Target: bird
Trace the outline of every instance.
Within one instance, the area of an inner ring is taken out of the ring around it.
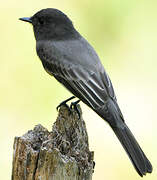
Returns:
[[[106,121],[114,132],[117,137],[125,150],[138,174],[142,177],[148,173],[152,173],[152,166],[150,162],[146,156],[130,130],[127,126],[121,111],[119,107],[112,83],[108,75],[101,62],[99,57],[94,49],[88,42],[75,28],[72,22],[68,16],[60,10],[53,8],[46,8],[48,9],[43,9],[34,14],[33,16],[20,18],[20,20],[31,23],[32,24],[35,38],[36,42],[36,51],[39,58],[46,72],[52,76],[58,81],[67,89],[74,95],[63,103],[65,103],[75,97],[79,99],[77,102],[81,101],[91,108],[95,112],[104,120]]]

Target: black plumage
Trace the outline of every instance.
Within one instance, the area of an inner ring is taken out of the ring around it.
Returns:
[[[112,129],[115,133],[127,153],[135,168],[141,177],[147,173],[152,173],[152,166],[137,142],[129,129],[125,123],[123,116],[117,103],[117,101],[111,81],[99,59],[99,58],[92,46],[77,32],[73,25],[71,21],[65,14],[58,10],[49,8],[40,11],[30,18],[21,18],[21,20],[26,21],[32,23],[36,40],[36,47],[37,53],[42,62],[43,66],[48,73],[53,76],[70,91],[73,95],[77,97],[86,104],[105,120],[108,122]]]

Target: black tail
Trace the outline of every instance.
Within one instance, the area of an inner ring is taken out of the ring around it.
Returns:
[[[127,153],[136,170],[140,176],[146,175],[146,173],[151,173],[152,171],[152,166],[151,164],[140,147],[138,143],[128,127],[127,126],[124,121],[123,116],[119,108],[117,103],[111,99],[108,99],[108,100],[105,106],[100,109],[94,111],[99,115],[105,120],[109,123],[110,127],[111,127],[121,143],[123,147]]]
[[[115,133],[119,140],[123,146],[128,155],[132,162],[136,170],[140,176],[146,175],[146,173],[151,173],[152,171],[152,166],[151,164],[140,147],[130,130],[125,123],[120,127],[116,127],[116,128],[111,126],[111,127]]]

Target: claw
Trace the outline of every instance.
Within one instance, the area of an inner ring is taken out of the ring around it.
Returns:
[[[71,111],[73,108],[77,113],[79,117],[80,120],[80,112],[78,108],[78,103],[81,101],[79,100],[75,102],[72,102],[70,106]]]
[[[64,101],[62,101],[57,107],[56,106],[57,112],[59,108],[63,105],[67,107],[68,109],[69,107],[66,103],[71,100],[75,98],[75,96],[73,96],[69,98]]]

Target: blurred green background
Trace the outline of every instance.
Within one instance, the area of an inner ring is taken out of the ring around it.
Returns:
[[[1,124],[0,129],[0,144],[1,148],[0,169],[0,179],[9,180],[11,176],[13,145],[14,137],[22,135],[37,124],[41,123],[50,130],[53,123],[57,117],[56,107],[61,101],[69,97],[70,93],[66,90],[54,79],[45,72],[35,52],[35,41],[31,26],[18,20],[19,17],[30,16],[37,12],[38,10],[49,7],[57,8],[63,11],[71,18],[79,32],[93,45],[105,67],[113,83],[119,103],[127,123],[134,134],[153,165],[154,169],[153,174],[145,176],[145,180],[153,180],[157,179],[157,129],[157,45],[157,1],[139,0],[99,0],[95,1],[87,0],[81,0],[77,1],[69,0],[47,0],[41,1],[33,0],[18,0],[14,1],[8,0],[1,0],[0,15],[0,20],[1,24],[0,31],[0,60],[1,64],[0,69],[0,120]],[[108,125],[86,106],[81,102],[84,118],[88,129],[89,137],[90,149],[95,151],[95,157],[96,165],[92,180],[120,180],[124,179],[131,180],[136,180],[140,179],[122,147]]]

